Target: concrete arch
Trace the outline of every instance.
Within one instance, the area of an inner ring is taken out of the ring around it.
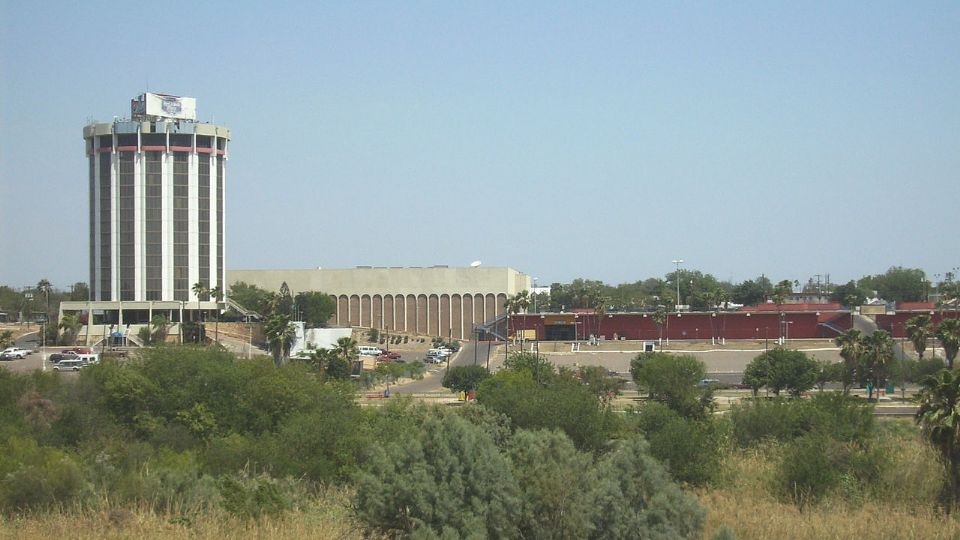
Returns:
[[[454,338],[460,339],[464,339],[463,311],[462,298],[460,294],[453,294],[450,299],[451,303],[451,320],[452,334]]]
[[[327,322],[328,326],[339,326],[339,298],[335,295],[329,295],[332,300],[337,307],[331,315]]]
[[[417,296],[410,294],[405,297],[405,313],[406,331],[410,333],[417,333],[418,321],[418,305]]]
[[[351,295],[349,298],[349,312],[348,321],[350,326],[360,326],[361,298],[357,295]]]
[[[498,312],[496,302],[496,296],[492,293],[487,293],[484,298],[484,313],[485,321],[489,322],[496,318]]]
[[[360,311],[359,326],[364,327],[369,327],[371,319],[371,299],[370,295],[365,294],[360,297]]]
[[[474,294],[473,297],[474,313],[473,317],[476,324],[481,324],[486,322],[489,320],[486,317],[484,306],[484,295],[480,294]]]
[[[337,325],[344,326],[349,326],[350,315],[349,298],[347,295],[340,295],[337,299]]]
[[[452,319],[451,298],[449,294],[441,294],[439,297],[439,309],[438,313],[439,317],[438,334],[444,338],[448,338],[452,337],[451,317]]]
[[[383,312],[383,296],[376,294],[371,297],[371,321],[370,326],[371,328],[382,329],[384,328]]]
[[[395,322],[394,299],[394,295],[383,295],[383,323],[385,329],[396,330],[397,326]]]
[[[474,319],[474,309],[473,294],[466,294],[461,297],[462,307],[462,322],[464,337],[468,339],[474,339],[473,328],[475,324]]]
[[[422,294],[417,296],[415,308],[416,308],[416,333],[421,334],[427,334],[428,322],[428,299],[426,295]]]
[[[428,295],[427,310],[427,334],[431,336],[438,336],[440,327],[439,306],[440,305],[439,296],[435,294]]]
[[[394,295],[394,323],[397,331],[406,332],[406,305],[405,296],[401,295]]]

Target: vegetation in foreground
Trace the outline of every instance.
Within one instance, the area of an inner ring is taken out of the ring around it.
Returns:
[[[751,400],[722,417],[710,413],[710,389],[696,386],[701,367],[684,358],[665,363],[662,356],[641,356],[633,363],[634,378],[650,390],[652,401],[622,414],[609,408],[618,383],[597,370],[556,368],[535,355],[515,354],[501,371],[488,377],[464,377],[476,390],[478,404],[451,408],[425,406],[408,399],[392,399],[381,407],[362,408],[355,402],[356,388],[303,363],[277,366],[267,357],[246,361],[220,351],[178,346],[151,350],[140,360],[94,366],[75,379],[40,373],[16,375],[0,371],[0,508],[4,531],[15,536],[162,537],[385,537],[452,538],[467,537],[686,538],[957,537],[960,524],[945,512],[953,507],[950,477],[937,449],[926,442],[931,432],[908,422],[876,422],[868,403],[837,393],[816,394],[812,399],[780,398]]]

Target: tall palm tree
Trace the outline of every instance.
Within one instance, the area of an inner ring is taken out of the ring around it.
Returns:
[[[166,342],[167,334],[169,327],[169,319],[164,314],[155,314],[150,322],[152,328],[151,337],[151,342],[163,344]]]
[[[932,329],[931,318],[927,315],[920,315],[912,318],[907,321],[905,327],[905,331],[906,335],[913,345],[920,359],[922,359],[926,346],[926,341],[932,336]]]
[[[863,354],[864,345],[860,330],[852,329],[837,337],[834,341],[840,348],[840,356],[843,358],[845,367],[844,372],[841,378],[844,393],[848,393],[850,387],[856,379],[857,373],[861,368],[861,358]]]
[[[197,299],[197,310],[193,316],[194,322],[196,322],[196,317],[199,317],[200,313],[200,305],[201,297],[208,292],[206,285],[202,281],[194,284],[191,290],[196,295]],[[200,333],[198,329],[197,338],[198,343],[200,338]]]
[[[791,280],[783,280],[777,284],[773,292],[772,299],[777,306],[779,317],[778,333],[780,337],[780,343],[783,343],[784,331],[784,313],[782,307],[793,290]]]
[[[936,336],[944,350],[948,365],[948,369],[952,370],[954,361],[960,348],[960,319],[942,319],[937,327]]]
[[[665,306],[659,305],[656,309],[652,316],[653,322],[657,326],[659,333],[659,341],[662,346],[664,325],[667,319],[667,311]]]
[[[883,330],[877,330],[863,339],[864,345],[864,354],[865,362],[869,376],[874,388],[879,388],[885,380],[887,375],[887,368],[894,358],[893,349],[894,342],[890,334]],[[872,390],[870,394],[868,398],[872,397]]]
[[[219,344],[219,335],[218,330],[220,310],[219,304],[222,300],[224,291],[222,287],[218,285],[209,290],[210,295],[217,303],[217,307],[215,311],[215,342]]]
[[[934,375],[929,376],[924,380],[918,398],[920,404],[915,417],[916,422],[920,424],[926,437],[940,453],[948,467],[949,474],[948,483],[948,509],[952,509],[957,505],[960,492],[960,375],[950,370],[942,370]]]
[[[288,316],[280,314],[276,314],[269,317],[266,322],[264,328],[266,336],[271,348],[275,363],[278,367],[282,365],[286,359],[296,334],[295,328],[290,321]]]
[[[36,290],[39,294],[43,294],[45,298],[45,314],[47,319],[49,319],[50,312],[49,299],[49,295],[52,289],[52,283],[46,279],[41,279],[36,286]]]

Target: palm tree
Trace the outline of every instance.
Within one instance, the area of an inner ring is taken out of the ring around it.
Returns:
[[[778,333],[780,337],[780,343],[783,343],[784,329],[784,313],[782,307],[788,296],[793,292],[792,283],[790,280],[783,280],[777,284],[773,292],[772,298],[778,309],[780,324],[779,323]]]
[[[288,316],[280,314],[274,314],[266,321],[264,329],[266,336],[271,348],[275,363],[278,367],[282,365],[285,360],[296,334],[295,328],[290,321]]]
[[[196,323],[196,317],[200,315],[200,297],[207,293],[207,286],[201,281],[197,281],[199,282],[194,283],[192,288],[193,294],[197,295],[197,311],[192,318]],[[200,343],[200,332],[198,328],[197,335],[197,342]]]
[[[843,392],[846,394],[856,378],[857,372],[860,368],[864,347],[863,341],[860,330],[852,329],[837,337],[834,341],[841,348],[840,355],[844,359],[845,368],[840,381],[843,386]]]
[[[960,319],[944,319],[940,321],[937,329],[936,336],[939,341],[947,359],[948,369],[952,370],[954,361],[960,348]]]
[[[665,306],[659,305],[656,309],[652,316],[653,322],[657,326],[659,333],[659,342],[662,347],[664,324],[667,319],[667,311]]]
[[[219,304],[222,300],[224,291],[222,287],[218,286],[210,289],[209,293],[213,299],[217,302],[217,307],[215,311],[215,342],[219,344],[219,335],[218,330],[220,310]]]
[[[333,350],[336,356],[337,356],[344,360],[349,361],[355,360],[359,354],[357,341],[351,337],[342,337],[337,340],[336,345]]]
[[[529,290],[525,290],[515,294],[515,295],[508,296],[504,303],[504,308],[508,313],[512,313],[515,317],[520,312],[526,310],[530,304]],[[508,324],[508,334],[509,332],[509,322]]]
[[[151,342],[161,344],[165,343],[169,326],[169,320],[164,314],[157,314],[151,319],[150,324],[152,328],[151,338]]]
[[[932,331],[931,318],[927,315],[920,315],[910,319],[906,322],[905,329],[906,335],[913,345],[920,359],[922,360],[926,345],[926,341],[931,337]]]
[[[960,492],[960,375],[948,370],[942,370],[936,374],[929,376],[924,380],[918,398],[920,405],[915,417],[916,422],[920,424],[926,437],[940,453],[948,467],[948,511],[956,506]]]
[[[43,294],[45,298],[45,311],[46,319],[49,319],[50,312],[49,305],[49,295],[52,289],[52,283],[46,279],[41,279],[38,283],[36,287],[38,294]]]
[[[78,316],[76,315],[69,314],[63,316],[60,320],[58,327],[64,331],[64,342],[67,344],[73,344],[76,337],[76,334],[82,325]]]
[[[877,330],[863,339],[864,345],[864,357],[867,370],[874,388],[879,388],[886,378],[887,372],[887,366],[894,360],[893,347],[894,343],[889,333],[882,330]],[[869,393],[868,399],[872,397],[872,388]]]

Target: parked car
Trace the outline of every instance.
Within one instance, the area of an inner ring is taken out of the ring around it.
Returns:
[[[53,371],[78,371],[84,367],[84,364],[82,360],[78,358],[74,359],[66,359],[62,360],[53,367]]]
[[[383,353],[383,351],[377,347],[371,346],[359,346],[358,351],[360,355],[373,356],[377,356]]]
[[[32,353],[32,350],[25,349],[16,347],[10,347],[0,352],[0,357],[11,360],[16,358],[17,359],[21,359]]]
[[[699,387],[712,387],[719,386],[722,384],[720,380],[707,378],[699,381],[698,384]]]
[[[378,362],[390,362],[401,361],[401,355],[397,353],[391,352],[386,352],[379,355],[376,358]]]
[[[60,353],[54,353],[49,356],[49,361],[56,364],[64,360],[71,359],[77,359],[80,357],[74,352],[64,352]]]

